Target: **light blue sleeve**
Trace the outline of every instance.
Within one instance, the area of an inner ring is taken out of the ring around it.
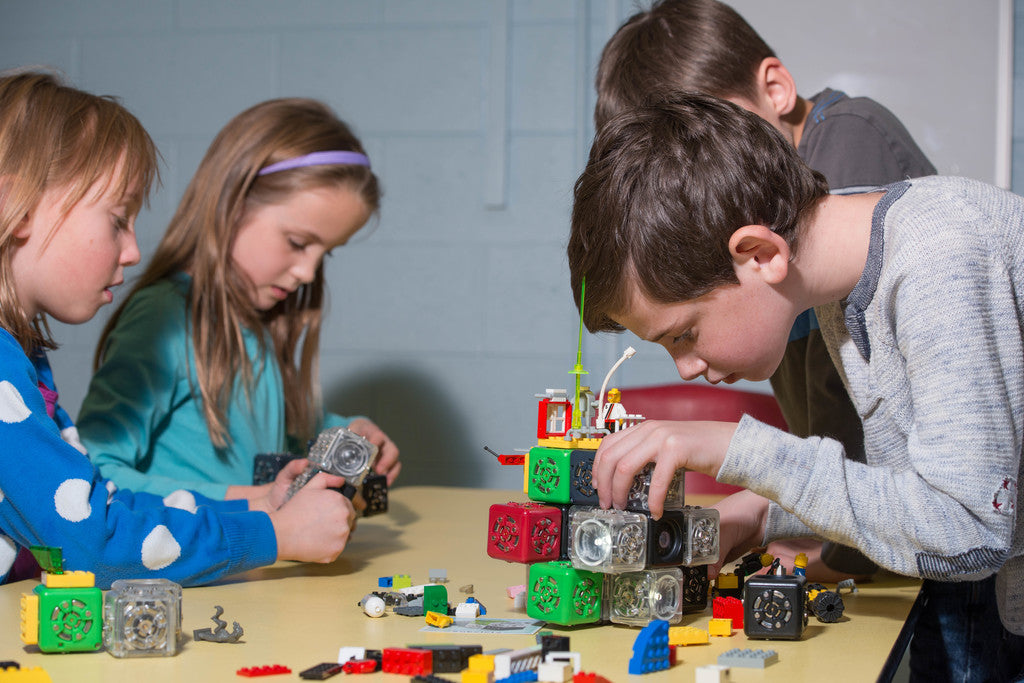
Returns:
[[[78,417],[79,433],[89,455],[102,474],[120,487],[164,495],[176,489],[187,488],[214,499],[223,499],[228,485],[192,479],[185,481],[147,471],[154,448],[154,436],[176,408],[192,398],[188,377],[188,339],[184,302],[172,283],[166,282],[136,293],[125,308],[115,328],[108,338],[103,362],[92,378]],[[196,451],[206,453],[212,447],[205,443],[196,445]]]

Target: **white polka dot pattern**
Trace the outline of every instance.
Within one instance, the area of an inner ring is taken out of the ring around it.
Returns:
[[[28,418],[31,414],[21,395],[12,383],[5,380],[0,382],[0,421],[10,424],[19,423]]]
[[[68,479],[61,483],[54,496],[55,507],[58,514],[63,518],[71,522],[79,522],[88,518],[91,513],[91,506],[89,501],[90,483],[83,479]]]
[[[143,541],[141,559],[144,566],[151,570],[158,570],[167,567],[179,558],[181,553],[181,547],[166,526],[158,525],[149,533]]]
[[[17,545],[10,537],[0,534],[0,576],[4,575],[10,571],[17,557]]]
[[[171,493],[163,499],[164,504],[168,507],[180,509],[194,514],[197,510],[197,504],[194,495],[189,491],[181,489]]]

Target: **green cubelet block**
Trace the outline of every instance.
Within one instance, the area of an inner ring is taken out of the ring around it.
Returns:
[[[527,494],[530,499],[534,501],[559,503],[566,504],[570,502],[571,475],[570,456],[572,450],[541,447],[530,448],[527,460],[528,474]]]
[[[49,588],[41,584],[33,590],[39,597],[39,628],[38,647],[43,652],[94,651],[100,649],[102,642],[102,628],[103,602],[101,589],[94,587],[70,588]]]
[[[558,561],[530,565],[527,602],[527,615],[532,618],[567,626],[601,621],[604,574],[574,568],[570,562]]]

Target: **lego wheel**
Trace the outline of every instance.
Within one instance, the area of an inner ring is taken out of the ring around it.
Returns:
[[[56,638],[69,643],[83,641],[96,625],[94,612],[86,603],[78,599],[65,599],[55,605],[50,617],[51,627]]]
[[[812,602],[811,607],[818,620],[827,623],[835,623],[841,618],[845,608],[842,598],[837,592],[825,590],[818,593]]]

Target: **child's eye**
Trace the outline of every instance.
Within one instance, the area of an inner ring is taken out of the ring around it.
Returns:
[[[288,243],[290,247],[294,250],[298,251],[302,251],[306,248],[306,244],[298,241],[288,237]]]
[[[122,232],[127,230],[130,225],[130,221],[127,217],[115,214],[112,218],[113,218],[113,223],[115,230]]]
[[[672,344],[677,344],[688,341],[691,341],[694,337],[691,330],[687,330],[681,334],[672,338]]]

